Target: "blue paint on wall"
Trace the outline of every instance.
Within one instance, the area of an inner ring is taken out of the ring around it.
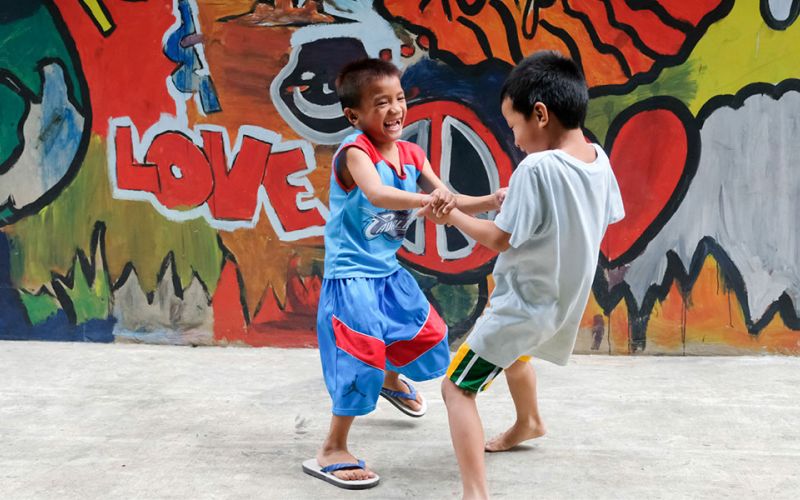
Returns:
[[[10,271],[10,247],[8,239],[4,233],[0,232],[0,340],[72,341],[80,341],[109,343],[114,341],[113,326],[116,321],[113,317],[101,320],[96,319],[77,325],[71,324],[64,311],[60,310],[45,321],[36,325],[32,325],[29,320],[26,309],[20,297],[19,291],[12,285]]]

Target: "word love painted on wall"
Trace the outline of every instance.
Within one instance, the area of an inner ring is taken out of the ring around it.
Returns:
[[[170,118],[163,118],[140,137],[134,124],[128,117],[111,119],[108,145],[109,173],[115,198],[150,202],[164,217],[178,222],[204,216],[212,227],[224,230],[255,227],[263,208],[279,239],[290,241],[322,235],[329,210],[315,195],[314,188],[307,176],[316,168],[313,149],[304,141],[282,141],[278,134],[256,126],[240,126],[235,145],[231,148],[227,131],[215,125],[199,125],[191,129]]]

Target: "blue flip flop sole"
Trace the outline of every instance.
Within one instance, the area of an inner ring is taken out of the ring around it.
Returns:
[[[407,415],[416,418],[422,417],[427,412],[427,403],[424,397],[422,400],[420,409],[416,411],[413,410],[403,403],[402,400],[409,400],[415,398],[417,393],[409,381],[400,379],[409,389],[409,393],[404,393],[397,391],[392,391],[385,388],[382,388],[380,392],[380,396],[386,399],[402,412]]]
[[[374,478],[362,480],[344,480],[337,477],[331,473],[322,471],[322,467],[314,457],[303,462],[302,466],[303,472],[316,478],[320,479],[338,487],[351,490],[357,490],[373,488],[379,484],[380,478],[376,475]]]

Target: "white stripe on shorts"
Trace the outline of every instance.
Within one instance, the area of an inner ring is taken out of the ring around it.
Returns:
[[[460,385],[468,373],[471,368],[474,364],[479,358],[479,356],[473,352],[473,356],[469,363],[467,365],[462,372],[462,373],[458,379],[455,383],[457,386],[461,386]]]
[[[496,367],[490,374],[487,378],[485,382],[481,385],[478,391],[479,392],[483,391],[486,386],[493,381],[494,378],[498,375],[501,370],[501,368],[500,367]]]

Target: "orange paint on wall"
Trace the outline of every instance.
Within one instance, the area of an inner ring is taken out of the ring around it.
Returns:
[[[673,283],[667,296],[663,301],[657,301],[650,315],[647,330],[646,352],[650,354],[683,354],[683,328],[685,317],[686,307],[684,299],[677,285]]]
[[[672,284],[666,297],[656,303],[651,312],[647,325],[645,353],[675,355],[776,354],[797,355],[800,351],[800,332],[792,330],[785,325],[780,315],[775,315],[767,326],[757,334],[748,333],[742,308],[735,294],[726,287],[718,265],[713,256],[708,256],[690,292],[684,296],[676,282]],[[629,329],[626,305],[622,300],[612,312],[610,318],[604,317],[608,339],[603,340],[599,353],[625,354],[629,352]],[[592,295],[589,300],[580,327],[584,330],[591,330],[595,315],[604,313]],[[584,347],[580,352],[587,352]]]
[[[776,315],[768,325],[756,335],[750,334],[747,330],[742,309],[735,295],[732,291],[726,289],[715,260],[709,256],[706,260],[691,293],[687,316],[686,345],[687,353],[700,354],[780,353],[795,354],[800,350],[800,333],[787,328],[780,317]]]

